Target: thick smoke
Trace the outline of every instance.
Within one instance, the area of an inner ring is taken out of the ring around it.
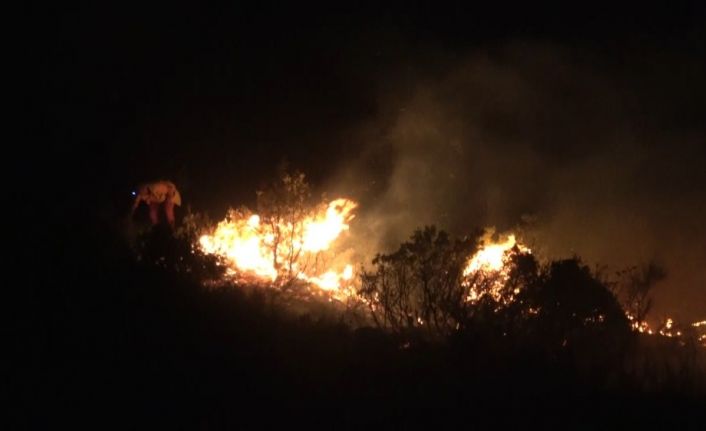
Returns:
[[[358,134],[363,147],[358,158],[342,168],[333,188],[352,193],[361,201],[361,212],[353,230],[361,238],[375,238],[367,250],[389,250],[407,237],[415,227],[433,223],[458,235],[470,234],[475,227],[494,226],[500,231],[522,227],[526,240],[545,257],[578,255],[591,264],[609,265],[610,270],[654,260],[666,268],[669,276],[656,288],[654,318],[666,314],[687,319],[706,318],[706,170],[704,160],[706,99],[703,86],[704,67],[672,54],[671,58],[649,50],[606,55],[593,49],[568,49],[550,45],[519,43],[481,50],[441,61],[428,68],[418,64],[414,73],[403,73],[381,86],[377,115]]]

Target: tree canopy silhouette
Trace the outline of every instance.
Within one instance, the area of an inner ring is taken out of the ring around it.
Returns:
[[[369,301],[372,317],[379,326],[398,332],[415,328],[424,328],[424,332],[433,336],[443,336],[456,329],[463,319],[465,305],[463,301],[465,288],[462,284],[463,270],[470,252],[474,251],[474,239],[452,240],[446,232],[438,230],[435,226],[427,226],[415,231],[407,242],[402,243],[396,252],[389,254],[378,254],[372,261],[374,269],[363,273],[361,277],[362,283],[360,294]]]
[[[390,254],[378,254],[372,261],[373,268],[362,273],[360,294],[368,301],[372,317],[378,326],[400,333],[415,331],[437,339],[459,331],[488,331],[505,336],[509,334],[534,339],[552,347],[564,347],[575,340],[591,335],[602,334],[624,335],[630,330],[624,311],[613,294],[603,281],[577,258],[553,261],[542,266],[532,254],[513,248],[502,272],[480,271],[469,274],[463,274],[469,259],[477,249],[477,238],[452,239],[447,233],[430,225],[414,232],[408,241],[401,244],[398,250]],[[471,300],[469,294],[471,286],[481,294],[476,300]],[[483,294],[492,289],[495,295]]]

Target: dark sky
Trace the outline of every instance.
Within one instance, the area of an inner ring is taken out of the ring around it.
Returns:
[[[252,202],[255,191],[284,160],[307,173],[317,190],[348,194],[362,202],[359,230],[376,239],[375,247],[386,247],[406,237],[413,227],[432,222],[461,235],[476,226],[495,226],[502,231],[530,218],[538,246],[550,256],[577,253],[593,263],[632,264],[654,259],[665,265],[671,276],[659,288],[657,313],[682,313],[689,318],[706,318],[706,125],[705,8],[697,2],[672,2],[661,8],[639,4],[619,7],[592,2],[583,6],[487,5],[356,5],[334,10],[299,4],[249,7],[236,2],[228,7],[126,5],[36,9],[26,30],[28,71],[35,85],[28,100],[46,146],[45,169],[73,192],[56,204],[57,211],[73,214],[96,208],[118,215],[129,202],[129,193],[135,183],[160,177],[174,179],[191,205],[219,218],[227,206]]]

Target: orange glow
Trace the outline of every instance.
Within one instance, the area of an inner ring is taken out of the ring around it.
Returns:
[[[337,199],[329,203],[324,215],[320,214],[304,220],[303,251],[314,252],[328,250],[331,245],[340,235],[344,231],[349,229],[348,222],[354,217],[351,213],[358,205],[352,201],[344,199]]]
[[[298,220],[269,222],[246,209],[234,210],[208,234],[200,237],[197,246],[206,253],[219,256],[227,266],[226,274],[237,281],[260,282],[278,288],[294,282],[306,285],[309,292],[327,296],[331,300],[346,301],[350,299],[367,302],[356,290],[356,275],[352,263],[346,260],[344,255],[336,255],[337,243],[350,228],[349,223],[354,219],[357,203],[347,199],[339,198],[306,211]],[[468,258],[463,271],[461,284],[466,290],[465,300],[474,304],[487,295],[500,306],[511,304],[521,292],[519,288],[505,289],[510,276],[510,262],[514,253],[533,253],[528,247],[519,242],[514,234],[509,234],[497,241],[493,241],[494,230],[489,230],[483,238],[479,250]],[[682,337],[682,330],[688,326],[698,328],[696,338],[706,347],[706,334],[699,334],[706,325],[706,320],[694,322],[688,325],[677,326],[672,318],[668,317],[662,326],[653,330],[647,322],[638,320],[630,314],[625,314],[633,331],[649,335],[658,335],[666,337]],[[535,316],[540,312],[539,308],[529,308],[528,313]],[[604,316],[600,315],[587,321],[603,321]],[[375,311],[377,297],[368,304]],[[421,325],[428,323],[417,317],[416,324]]]
[[[504,242],[493,242],[491,238],[494,231],[490,229],[483,240],[484,245],[470,258],[463,272],[464,284],[470,289],[466,301],[475,302],[485,295],[490,295],[494,301],[504,304],[509,304],[519,292],[517,288],[509,293],[503,292],[503,288],[509,277],[509,269],[507,265],[513,250],[523,253],[532,253],[529,248],[517,242],[514,234],[509,234]],[[481,286],[479,278],[492,280],[489,286]]]
[[[261,217],[246,210],[231,211],[226,219],[220,222],[211,234],[200,236],[199,246],[206,253],[220,256],[228,263],[230,274],[236,278],[248,276],[277,285],[282,285],[296,279],[309,283],[321,290],[329,292],[338,299],[343,299],[355,293],[350,286],[354,278],[353,266],[346,262],[327,267],[324,252],[329,251],[340,236],[349,229],[349,222],[354,218],[353,211],[357,205],[354,201],[343,199],[336,199],[311,211],[299,220],[282,221],[275,225],[261,222]]]
[[[630,323],[631,330],[650,335],[654,334],[653,330],[650,327],[647,322],[644,321],[638,322],[635,317],[630,314],[626,312],[626,316]]]

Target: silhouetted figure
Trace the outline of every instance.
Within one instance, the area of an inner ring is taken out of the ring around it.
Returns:
[[[136,198],[132,208],[132,215],[141,202],[145,202],[149,207],[150,219],[153,225],[159,224],[159,210],[163,205],[167,223],[173,228],[175,223],[174,210],[174,205],[181,205],[181,196],[175,185],[169,181],[157,181],[150,183],[141,185],[137,192],[133,192]]]

